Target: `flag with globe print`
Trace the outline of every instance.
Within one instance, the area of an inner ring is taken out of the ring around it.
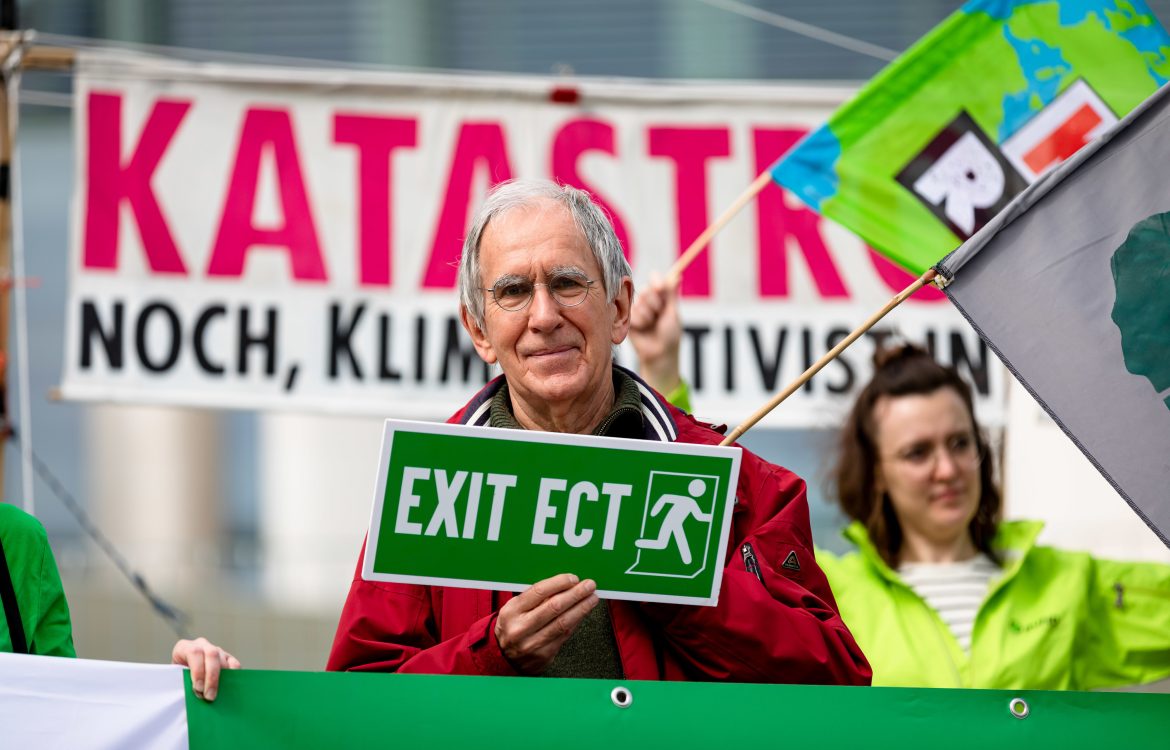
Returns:
[[[1028,188],[1017,200],[976,235],[935,267],[948,280],[947,295],[1023,384],[1145,522],[1170,546],[1170,339],[1170,192],[1166,186],[1166,164],[1170,163],[1170,86],[1164,86],[1108,133]]]
[[[1106,131],[1170,78],[1170,38],[1142,0],[971,0],[866,84],[859,93],[771,168],[772,178],[816,211],[853,231],[879,252],[919,274],[978,231],[1028,185]]]
[[[1115,294],[1111,317],[1121,336],[1122,349],[1127,370],[1145,378],[1170,410],[1170,211],[1163,211],[1138,222],[1112,256],[1110,266],[1114,282]]]

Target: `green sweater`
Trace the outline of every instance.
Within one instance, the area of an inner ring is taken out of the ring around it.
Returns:
[[[0,502],[0,536],[12,581],[29,651],[33,654],[74,657],[70,617],[61,582],[44,527],[36,518],[9,504]],[[0,652],[11,652],[13,648],[7,621],[0,609]]]
[[[874,669],[873,685],[894,686],[1085,690],[1153,682],[1170,676],[1170,566],[1152,563],[1126,563],[1096,559],[1086,553],[1065,551],[1034,545],[1043,524],[1036,522],[1008,522],[1001,525],[994,544],[1004,562],[1003,574],[993,580],[975,619],[970,652],[964,652],[937,613],[884,562],[859,523],[852,524],[844,533],[859,549],[841,557],[818,551],[817,559],[829,579],[843,617]]]

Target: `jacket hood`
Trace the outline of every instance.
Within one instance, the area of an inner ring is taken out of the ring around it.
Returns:
[[[1004,561],[1004,573],[1010,575],[1019,566],[1020,562],[1035,545],[1037,537],[1043,528],[1043,522],[1032,520],[1002,521],[998,526],[996,535],[992,543],[994,548],[1001,556]],[[866,562],[874,567],[883,578],[893,581],[898,580],[897,574],[890,568],[876,548],[862,523],[854,520],[842,531],[842,535],[856,547],[858,553]]]

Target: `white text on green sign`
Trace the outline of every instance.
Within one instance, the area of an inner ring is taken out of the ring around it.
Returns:
[[[366,579],[518,591],[536,581],[565,571],[595,580],[603,598],[714,605],[717,600],[740,459],[740,449],[387,420],[363,575]]]

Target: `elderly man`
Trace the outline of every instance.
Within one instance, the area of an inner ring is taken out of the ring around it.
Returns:
[[[718,606],[702,607],[598,600],[594,582],[566,573],[538,582],[521,594],[363,581],[355,574],[327,665],[329,669],[496,675],[534,675],[609,678],[868,684],[870,667],[837,612],[829,586],[814,560],[803,481],[745,451]],[[614,364],[612,351],[628,334],[633,289],[630,270],[609,221],[584,192],[544,182],[508,182],[496,188],[488,198],[466,237],[459,273],[462,321],[482,358],[503,371],[449,421],[475,425],[717,445],[722,436],[669,405],[632,373]]]

